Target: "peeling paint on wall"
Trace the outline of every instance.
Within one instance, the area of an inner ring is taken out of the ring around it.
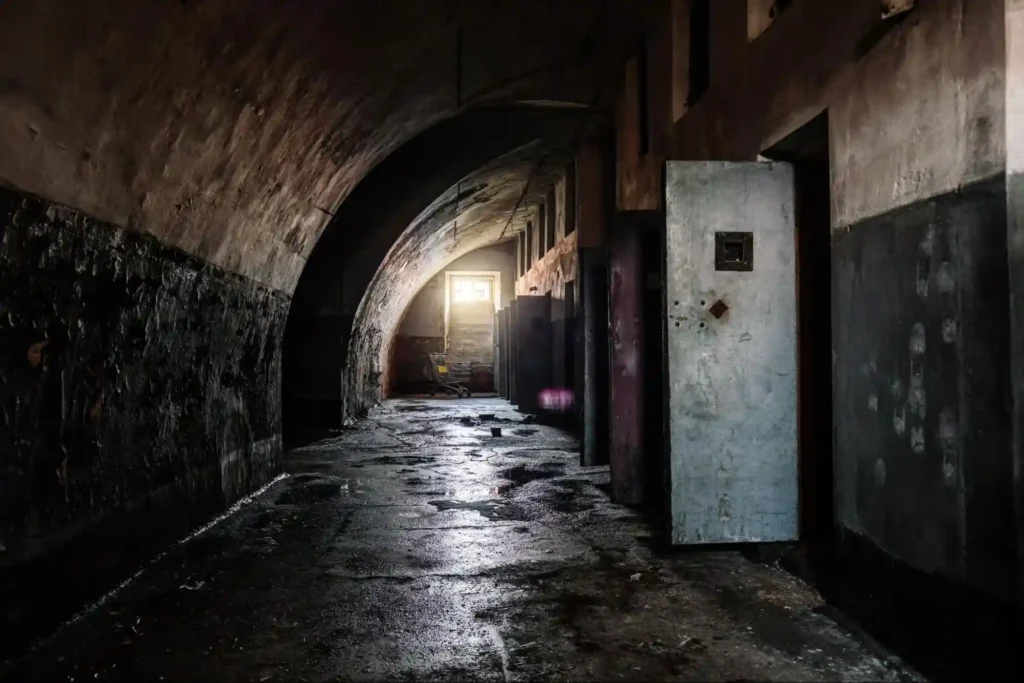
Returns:
[[[517,280],[515,286],[517,295],[539,295],[551,293],[553,298],[559,299],[563,297],[565,284],[576,279],[578,270],[577,233],[575,232],[557,243],[553,249],[548,252],[522,277]]]

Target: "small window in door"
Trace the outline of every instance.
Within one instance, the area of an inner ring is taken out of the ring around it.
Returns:
[[[715,232],[715,271],[753,271],[753,232]]]

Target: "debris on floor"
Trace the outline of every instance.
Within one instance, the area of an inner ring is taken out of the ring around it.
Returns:
[[[576,440],[564,431],[541,425],[529,430],[530,448],[518,440],[492,441],[484,430],[424,429],[429,424],[450,424],[486,409],[499,421],[517,422],[518,413],[497,399],[419,401],[414,411],[401,400],[390,401],[342,436],[292,451],[284,463],[291,475],[197,538],[170,551],[109,600],[19,662],[8,665],[0,676],[11,680],[103,679],[114,680],[476,680],[500,682],[543,680],[919,680],[920,676],[829,617],[818,594],[796,578],[728,550],[668,554],[649,542],[654,534],[638,515],[607,500],[607,468],[579,467]],[[150,627],[127,633],[117,613],[138,615]]]

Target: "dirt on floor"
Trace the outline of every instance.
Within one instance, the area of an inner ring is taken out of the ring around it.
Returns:
[[[660,548],[653,531],[635,512],[611,503],[601,487],[608,482],[607,468],[581,468],[575,438],[552,427],[529,424],[500,399],[392,400],[352,428],[289,454],[285,477],[218,524],[152,563],[117,593],[39,646],[25,659],[7,664],[3,677],[21,680],[233,680],[266,681],[491,680],[495,681],[578,680],[920,680],[920,676],[834,615],[814,590],[779,568],[747,560],[736,551],[671,551]],[[502,426],[502,436],[492,436],[492,426]]]

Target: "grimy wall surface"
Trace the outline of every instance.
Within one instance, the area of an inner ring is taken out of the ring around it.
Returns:
[[[1,562],[4,590],[45,612],[46,599],[22,593],[10,576],[32,576],[44,561],[51,574],[35,576],[67,610],[76,604],[60,598],[61,585],[92,580],[102,589],[151,553],[144,549],[170,539],[271,477],[279,469],[282,332],[292,292],[323,231],[364,177],[404,144],[466,107],[534,100],[587,103],[621,53],[620,44],[632,31],[630,3],[618,1],[577,7],[532,0],[507,4],[415,1],[286,3],[221,0],[200,3],[3,0],[0,7],[0,231],[2,365],[3,521]],[[441,266],[496,236],[486,197],[475,203],[478,229],[444,245],[421,232],[382,276],[387,280],[409,265],[413,292]],[[380,308],[376,299],[358,328],[373,331],[358,349],[365,362],[350,376],[333,375],[363,399],[378,397],[380,359],[407,300]],[[500,156],[545,137],[524,127],[481,158],[452,146],[444,183],[415,207],[365,268],[375,274],[402,230],[449,185]],[[503,221],[532,164],[524,155],[475,190],[491,192]],[[357,220],[335,230],[332,245],[343,251],[380,224]],[[136,557],[118,557],[87,541],[101,537]],[[79,558],[74,578],[67,578],[68,553]],[[366,202],[390,208],[386,190]]]
[[[648,151],[641,153],[638,62],[627,63],[617,111],[617,198],[620,211],[661,206],[661,159],[750,160],[825,110],[829,118],[831,168],[836,508],[839,525],[920,569],[965,581],[999,597],[1013,594],[1016,580],[1013,472],[1009,410],[1009,286],[1006,263],[1006,6],[1001,2],[921,2],[899,23],[881,27],[878,1],[838,0],[830,3],[795,1],[752,42],[730,13],[712,14],[711,84],[696,102],[688,102],[685,3],[669,1],[652,11],[648,34]]]
[[[675,122],[665,143],[641,158],[634,146],[620,144],[620,165],[629,172],[620,176],[620,208],[642,208],[659,202],[660,175],[646,170],[653,158],[748,160],[827,109],[830,133],[831,171],[836,496],[838,523],[919,569],[966,581],[994,595],[1012,595],[1015,572],[1008,368],[1009,346],[1005,171],[1005,19],[1003,2],[923,2],[875,42],[869,40],[879,23],[879,4],[866,0],[828,2],[794,2],[752,43],[739,36],[729,57],[712,55],[712,81],[708,90]],[[620,107],[620,127],[632,120],[628,97]],[[671,91],[680,84],[655,81]]]
[[[552,218],[553,245],[549,248],[548,243],[540,244],[540,239],[535,240],[533,264],[515,283],[516,295],[521,296],[551,294],[550,312],[552,333],[551,383],[558,387],[571,386],[575,380],[575,368],[567,367],[573,351],[568,347],[574,343],[574,328],[580,290],[578,277],[579,263],[579,232],[576,228],[579,219],[576,162],[567,167],[566,174],[560,178],[547,198],[545,215]]]
[[[864,60],[830,102],[833,191],[833,321],[836,501],[840,523],[919,568],[963,579],[995,595],[1012,596],[1017,588],[1010,423],[1008,293],[1006,239],[1003,3],[926,3]]]
[[[155,238],[92,219],[77,211],[16,191],[0,188],[0,545],[0,579],[4,629],[15,649],[34,629],[101,588],[113,567],[142,561],[170,537],[181,536],[208,516],[272,477],[281,465],[280,342],[289,300],[280,292],[159,243]]]

